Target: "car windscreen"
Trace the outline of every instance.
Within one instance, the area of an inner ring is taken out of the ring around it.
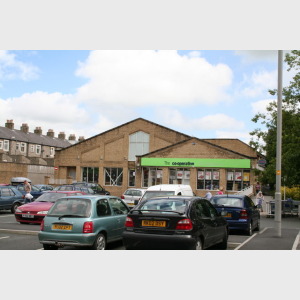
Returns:
[[[236,207],[240,208],[243,207],[243,200],[239,198],[231,197],[215,197],[217,198],[213,198],[210,200],[213,205],[219,206],[232,207]]]
[[[138,206],[138,210],[145,212],[151,212],[155,211],[160,212],[166,212],[183,213],[185,212],[188,205],[188,202],[182,199],[172,199],[168,198],[164,199],[165,198],[161,198],[157,199],[151,199],[145,202],[139,207]]]
[[[37,202],[54,202],[58,199],[69,195],[66,193],[47,193],[47,192],[43,194],[34,201]]]
[[[142,196],[142,200],[147,200],[155,197],[162,196],[171,196],[175,195],[175,192],[173,191],[146,191],[143,197]]]
[[[70,198],[65,198],[61,199],[58,199],[52,207],[48,213],[48,216],[65,217],[89,217],[91,213],[91,201],[88,199],[84,199],[78,198],[74,199]]]

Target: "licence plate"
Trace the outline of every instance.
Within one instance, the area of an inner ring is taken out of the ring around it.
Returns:
[[[142,220],[142,226],[157,227],[166,227],[166,221],[154,221],[146,220]]]
[[[24,214],[22,214],[22,217],[25,218],[34,218],[34,215]]]
[[[62,225],[54,224],[53,226],[52,224],[52,229],[65,230],[72,230],[72,225]]]
[[[226,218],[231,218],[232,216],[232,214],[228,212],[222,212],[221,215]]]

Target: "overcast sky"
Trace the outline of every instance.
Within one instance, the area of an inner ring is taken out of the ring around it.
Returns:
[[[49,128],[54,130],[56,137],[62,130],[68,135],[73,134],[87,138],[140,117],[192,136],[200,138],[237,138],[245,142],[250,142],[249,132],[259,126],[250,120],[258,112],[263,112],[269,101],[276,99],[268,93],[269,89],[277,88],[277,51],[257,51],[193,50],[189,51],[163,50],[104,50],[88,51],[70,50],[16,51],[2,50],[0,54],[0,126],[4,126],[6,120],[13,119],[17,130],[24,123],[28,124],[31,132],[39,125],[45,135]],[[284,70],[284,85],[288,83],[292,75]]]

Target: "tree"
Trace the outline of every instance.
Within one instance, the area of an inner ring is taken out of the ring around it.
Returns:
[[[296,74],[293,78],[288,87],[283,88],[282,95],[282,174],[285,185],[291,187],[300,184],[300,113],[299,115],[300,103],[300,51],[294,50],[285,55],[285,61],[288,66],[288,71],[295,70]],[[265,114],[260,113],[254,116],[252,120],[255,123],[261,122],[266,128],[266,132],[259,128],[251,132],[252,138],[250,145],[252,146],[258,151],[265,153],[267,162],[265,170],[260,176],[260,179],[264,184],[269,183],[273,188],[276,182],[276,150],[277,128],[277,102],[273,101],[269,105]],[[273,96],[277,94],[277,90],[269,90],[269,93]]]

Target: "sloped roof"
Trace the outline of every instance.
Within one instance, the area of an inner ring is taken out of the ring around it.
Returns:
[[[71,144],[68,140],[64,139],[64,140],[54,137],[47,136],[43,135],[39,135],[35,133],[31,133],[31,132],[26,133],[20,130],[14,129],[10,129],[6,127],[1,127],[0,125],[0,139],[4,139],[11,140],[28,143],[36,144],[54,147],[61,148],[65,148],[71,145]]]

